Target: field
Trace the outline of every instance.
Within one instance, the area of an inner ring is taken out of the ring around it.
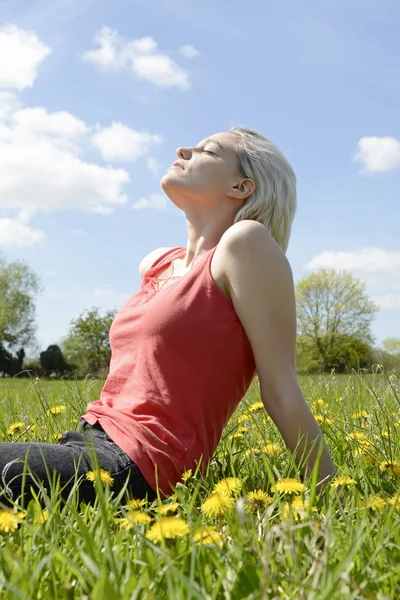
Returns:
[[[374,374],[357,373],[341,376],[298,377],[301,389],[320,425],[345,490],[343,504],[333,482],[323,497],[315,495],[312,473],[304,482],[306,489],[295,494],[289,484],[278,486],[280,478],[300,478],[292,456],[260,401],[256,378],[228,423],[205,479],[188,472],[171,499],[142,506],[138,503],[122,504],[109,485],[96,481],[98,495],[94,506],[76,503],[73,496],[64,506],[53,493],[45,497],[45,507],[34,501],[9,520],[3,511],[0,518],[0,598],[5,599],[91,599],[95,600],[162,599],[269,599],[334,600],[366,598],[381,600],[400,598],[400,375],[378,369]],[[0,379],[0,441],[56,441],[64,430],[77,428],[77,421],[89,401],[97,399],[104,381],[49,381]]]

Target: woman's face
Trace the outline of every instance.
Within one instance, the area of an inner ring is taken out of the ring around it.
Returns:
[[[199,199],[203,203],[207,202],[213,204],[213,199],[216,202],[222,198],[238,198],[234,186],[243,180],[243,176],[239,172],[238,158],[233,147],[233,134],[226,132],[214,134],[202,140],[197,146],[185,147],[179,147],[176,152],[180,166],[171,166],[161,180],[161,185],[166,194],[178,205],[181,198]]]

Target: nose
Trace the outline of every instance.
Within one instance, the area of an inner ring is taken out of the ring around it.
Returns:
[[[190,152],[188,148],[182,147],[178,147],[176,151],[176,153],[179,159],[188,159],[190,155]]]

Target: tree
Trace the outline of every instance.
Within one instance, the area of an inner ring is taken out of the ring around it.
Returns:
[[[53,371],[58,376],[62,375],[68,370],[68,366],[65,360],[61,350],[58,345],[50,345],[46,350],[40,353],[40,364],[46,377],[49,376]]]
[[[20,348],[15,357],[11,353],[5,349],[3,344],[0,341],[0,376],[13,376],[17,375],[21,372],[23,363],[25,356],[25,352],[24,348]]]
[[[7,265],[2,257],[0,257],[0,342],[6,346],[9,351],[18,345],[32,345],[35,332],[35,295],[42,290],[41,280],[30,268],[29,266],[21,261],[14,261]]]
[[[384,351],[391,354],[400,355],[400,338],[389,337],[384,340],[383,339],[382,346]]]
[[[117,312],[116,310],[109,310],[103,317],[99,315],[99,308],[92,308],[92,310],[83,312],[78,319],[71,321],[72,327],[66,338],[61,343],[62,351],[68,362],[72,362],[78,366],[78,375],[85,375],[89,373],[93,374],[103,372],[108,369],[111,357],[111,351],[109,339],[109,330]]]
[[[312,338],[305,336],[299,336],[297,340],[297,345],[296,368],[299,373],[319,373],[323,370],[330,370],[334,369],[338,373],[345,373],[351,371],[351,369],[368,368],[372,365],[372,349],[370,345],[361,340],[339,333],[331,335],[331,343],[327,344],[327,349],[324,368],[321,362],[321,357],[317,347]]]
[[[347,345],[350,339],[362,342],[357,351],[364,355],[367,346],[373,342],[373,337],[371,333],[371,322],[380,308],[369,299],[365,292],[365,284],[348,272],[331,269],[321,269],[302,279],[296,286],[297,325],[299,337],[306,338],[308,350],[311,354],[320,364],[323,371],[327,370],[333,359],[338,360],[337,351],[334,346],[340,339],[342,346],[345,340]],[[353,341],[351,354],[354,360],[355,345]]]

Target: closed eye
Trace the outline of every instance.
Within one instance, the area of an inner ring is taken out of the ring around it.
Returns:
[[[214,153],[208,150],[204,150],[204,152],[211,154],[215,154]]]

